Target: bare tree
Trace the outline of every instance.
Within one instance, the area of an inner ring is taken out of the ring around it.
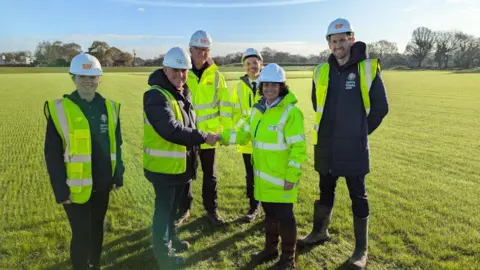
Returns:
[[[83,51],[82,50],[80,45],[75,43],[66,43],[68,44],[63,44],[63,58],[69,62],[78,54],[79,54]]]
[[[108,59],[108,55],[107,53],[110,47],[108,44],[108,43],[101,41],[94,41],[90,47],[88,49],[88,53],[93,55],[94,56],[100,61],[102,65],[106,63]]]
[[[406,48],[406,52],[417,62],[417,68],[421,68],[423,62],[427,56],[432,50],[434,46],[435,38],[435,34],[431,29],[424,27],[420,27],[415,29],[412,34],[412,38]]]
[[[327,62],[330,55],[331,55],[331,51],[330,49],[326,49],[322,51],[319,56],[320,56],[320,62]]]
[[[462,32],[456,32],[455,37],[457,44],[456,49],[454,53],[454,62],[457,67],[464,68],[468,68],[472,67],[475,62],[480,58],[480,39]]]
[[[435,56],[435,61],[437,61],[439,67],[441,68],[443,63],[443,68],[447,68],[449,60],[449,58],[451,54],[454,50],[456,46],[455,32],[438,31],[440,32],[436,32],[435,37],[435,45],[436,49]]]
[[[384,59],[387,57],[394,55],[398,52],[398,48],[396,43],[387,41],[388,40],[382,40],[375,42],[371,43],[367,45],[369,57],[374,58]]]
[[[275,56],[275,54],[278,52],[268,47],[266,47],[262,49],[261,54],[263,58],[266,63],[274,62],[276,61]]]

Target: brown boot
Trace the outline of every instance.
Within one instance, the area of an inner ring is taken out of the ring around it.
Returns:
[[[273,269],[278,270],[285,270],[296,269],[296,264],[295,260],[296,254],[296,249],[297,233],[296,224],[294,223],[292,224],[281,224],[285,226],[280,226],[280,233],[282,241],[281,245],[282,249],[282,253],[279,261],[274,265]]]
[[[299,248],[304,246],[313,245],[326,241],[331,240],[328,231],[328,227],[332,214],[332,208],[327,207],[320,204],[318,199],[314,204],[314,208],[313,227],[312,231],[309,235],[302,239],[299,239],[297,243]]]
[[[355,245],[355,249],[352,256],[349,260],[349,265],[355,269],[365,269],[367,262],[367,258],[368,236],[368,217],[362,219],[354,215],[354,223]]]
[[[279,237],[279,233],[278,222],[275,220],[270,218],[268,219],[266,218],[264,223],[265,227],[265,246],[263,250],[252,255],[252,260],[253,260],[260,264],[273,260],[277,258],[279,254],[278,249]]]

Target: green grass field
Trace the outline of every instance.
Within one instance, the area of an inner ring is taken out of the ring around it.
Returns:
[[[366,176],[371,213],[369,269],[480,269],[480,117],[480,74],[455,74],[448,72],[392,72],[383,73],[387,88],[391,110],[381,127],[370,137],[372,173]],[[0,269],[68,269],[70,229],[63,208],[55,203],[44,164],[43,151],[45,124],[43,105],[45,100],[57,98],[72,91],[74,86],[66,73],[25,73],[21,74],[0,74],[0,151],[3,155],[0,159]],[[154,195],[152,185],[143,177],[142,154],[142,96],[147,87],[148,73],[127,73],[105,73],[99,92],[122,103],[121,117],[124,141],[123,151],[126,170],[124,187],[112,195],[108,212],[102,262],[106,269],[156,269],[151,249],[150,230],[153,211]],[[190,269],[254,269],[249,262],[249,255],[263,247],[263,228],[260,219],[252,224],[232,224],[226,228],[212,229],[204,217],[201,201],[201,178],[194,182],[194,200],[193,217],[180,230],[180,236],[193,244],[191,250],[182,254],[187,258]],[[343,268],[353,249],[353,235],[351,206],[345,182],[342,178],[337,188],[336,204],[330,230],[334,239],[324,245],[298,253],[298,269],[332,269]],[[234,147],[221,147],[218,158],[219,210],[227,220],[234,221],[246,212],[248,204],[245,194],[243,162]],[[308,132],[309,155],[300,187],[300,199],[295,208],[300,237],[310,232],[314,200],[318,197],[318,177],[313,168],[311,136]],[[310,100],[310,72],[288,72],[289,84],[299,100],[298,106],[304,111],[306,130],[311,130],[314,116]],[[231,87],[240,73],[226,73]],[[258,266],[264,270],[274,263]]]

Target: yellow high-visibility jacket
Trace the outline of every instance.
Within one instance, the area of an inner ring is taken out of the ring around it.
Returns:
[[[239,144],[244,145],[251,141],[253,147],[253,151],[252,155],[254,172],[254,182],[255,186],[254,193],[255,199],[264,202],[287,203],[293,203],[297,201],[299,180],[302,173],[302,164],[307,160],[307,153],[304,129],[304,119],[301,110],[295,106],[297,100],[294,94],[290,92],[277,104],[267,109],[263,100],[255,104],[253,108],[250,116],[239,129],[226,130],[222,134],[222,143],[227,144]],[[289,190],[284,190],[285,181],[295,184],[293,189]]]

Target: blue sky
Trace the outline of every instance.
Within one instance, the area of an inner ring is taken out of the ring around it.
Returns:
[[[276,49],[305,55],[318,53],[328,47],[324,37],[329,22],[338,17],[348,18],[354,26],[357,40],[369,42],[385,39],[396,42],[400,51],[404,50],[414,28],[425,25],[433,30],[460,30],[480,37],[480,0],[405,0],[401,1],[385,0],[207,0],[24,0],[3,0],[0,9],[0,51],[34,50],[37,42],[44,40],[60,40],[64,42],[78,42],[85,51],[94,40],[105,40],[111,45],[130,51],[135,48],[139,57],[152,57],[165,52],[172,46],[180,46],[187,47],[190,36],[195,30],[202,29],[210,33],[214,41],[212,55],[224,55],[231,52],[242,51],[248,47],[262,48],[266,46]]]

